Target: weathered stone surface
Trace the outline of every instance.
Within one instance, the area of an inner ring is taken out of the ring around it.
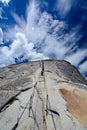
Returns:
[[[79,89],[73,88],[74,89],[67,87],[63,88],[60,88],[60,90],[63,95],[63,96],[67,102],[66,106],[69,112],[73,114],[71,115],[73,115],[83,124],[87,127],[87,92],[83,91]]]
[[[0,130],[87,130],[87,82],[78,71],[76,68],[69,63],[65,61],[55,60],[51,60],[49,61],[41,61],[33,62],[22,64],[7,66],[9,67],[0,68]]]

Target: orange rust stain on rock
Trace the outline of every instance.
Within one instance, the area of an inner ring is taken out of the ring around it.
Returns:
[[[23,130],[27,130],[27,126],[24,126]]]
[[[72,89],[68,88],[70,89],[66,88],[61,88],[59,89],[62,95],[67,102],[66,106],[68,110],[72,115],[78,119],[78,121],[80,121],[86,128],[87,126],[87,92],[85,92],[79,89],[74,89],[70,88]]]

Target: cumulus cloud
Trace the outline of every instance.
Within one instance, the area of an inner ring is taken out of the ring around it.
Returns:
[[[10,44],[9,46],[4,46],[0,48],[0,65],[2,66],[10,64],[15,63],[15,59],[19,59],[19,62],[21,62],[25,59],[28,59],[29,61],[34,60],[55,58],[56,59],[65,59],[75,65],[78,66],[79,64],[84,58],[87,54],[87,50],[85,49],[82,50],[81,48],[79,51],[77,44],[80,37],[78,34],[79,28],[77,31],[77,28],[70,31],[71,32],[65,33],[64,30],[69,27],[68,26],[64,21],[61,21],[57,19],[54,19],[52,15],[46,12],[41,12],[39,6],[40,8],[40,3],[39,3],[34,0],[32,0],[27,8],[26,15],[26,20],[21,19],[15,12],[12,12],[12,16],[13,16],[17,24],[11,28],[11,26],[8,30],[8,31],[4,33],[4,38],[9,40]],[[0,32],[0,34],[3,34],[1,31]]]
[[[35,53],[37,52],[33,50],[34,44],[32,43],[28,43],[27,39],[23,33],[16,33],[16,36],[10,47],[5,47],[7,46],[2,47],[0,53],[0,57],[4,57],[0,60],[1,63],[0,63],[2,66],[10,64],[15,63],[15,58],[18,58],[23,55],[22,60],[25,58],[30,59],[28,60],[33,60],[42,59],[40,58],[44,59],[45,58],[43,54],[37,53]]]

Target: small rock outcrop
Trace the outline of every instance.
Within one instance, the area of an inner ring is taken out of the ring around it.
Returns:
[[[7,66],[7,67],[0,68],[0,130],[87,130],[87,82],[76,68],[68,62],[61,60],[47,60],[43,61],[39,61],[20,64]]]

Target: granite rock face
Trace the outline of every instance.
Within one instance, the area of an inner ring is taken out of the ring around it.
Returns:
[[[24,64],[12,65],[6,67],[0,68],[0,130],[87,130],[87,82],[76,68],[68,62],[60,60],[46,60],[44,61],[40,61],[25,63]]]

